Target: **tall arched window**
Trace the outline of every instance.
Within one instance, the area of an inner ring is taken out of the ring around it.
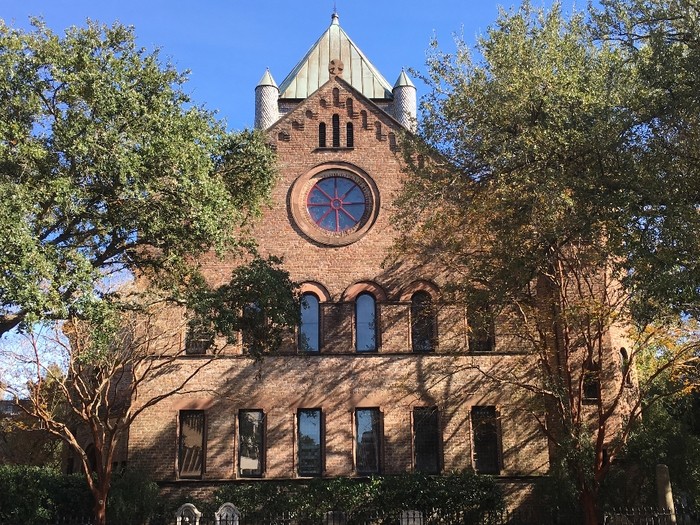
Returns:
[[[319,147],[324,148],[326,147],[326,125],[324,122],[320,122],[322,123],[319,123],[319,132],[318,136],[319,140]]]
[[[434,350],[435,330],[435,315],[430,294],[424,291],[418,291],[411,296],[411,334],[412,348],[413,352],[430,352]]]
[[[299,350],[307,352],[320,352],[320,303],[319,299],[315,294],[309,293],[302,294],[301,303],[299,338]]]
[[[332,147],[340,147],[340,130],[339,115],[335,113],[332,117]]]
[[[373,295],[369,293],[362,293],[357,298],[355,302],[355,336],[356,350],[359,352],[367,352],[376,351],[377,347],[376,312],[376,301]]]
[[[346,125],[346,144],[348,148],[350,148],[354,147],[354,139],[353,124],[349,122]]]

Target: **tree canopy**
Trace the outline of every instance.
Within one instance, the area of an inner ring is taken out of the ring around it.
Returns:
[[[678,2],[609,2],[595,20],[578,13],[565,18],[558,3],[548,12],[534,10],[526,2],[518,12],[502,12],[498,20],[479,41],[475,54],[461,39],[456,42],[456,53],[445,53],[433,42],[426,80],[431,91],[422,104],[422,125],[419,139],[407,150],[411,176],[403,196],[399,220],[410,233],[405,240],[407,248],[444,258],[448,263],[470,267],[469,281],[489,285],[493,294],[505,296],[519,291],[540,271],[549,269],[552,254],[567,243],[584,242],[596,247],[600,260],[615,261],[637,303],[637,314],[649,317],[663,307],[698,314],[700,279],[697,259],[700,248],[700,185],[697,153],[698,103],[697,32],[693,32],[692,2],[687,2],[687,11],[648,14],[655,4],[670,6]],[[419,163],[417,153],[426,158],[438,150],[445,162]],[[415,211],[420,211],[422,220],[415,228]]]
[[[637,423],[645,402],[654,397],[652,384],[699,350],[697,333],[688,333],[672,357],[659,361],[633,391],[631,375],[636,362],[671,318],[700,316],[700,159],[698,152],[700,101],[698,6],[694,0],[605,0],[599,9],[565,16],[558,2],[549,10],[533,8],[528,1],[513,11],[501,11],[497,22],[480,38],[474,50],[457,37],[454,52],[446,52],[434,41],[428,57],[428,74],[424,78],[430,90],[421,107],[422,120],[417,136],[406,136],[404,151],[408,174],[395,219],[402,232],[399,249],[425,261],[443,264],[454,276],[448,287],[474,311],[486,297],[493,315],[516,317],[518,336],[532,349],[540,374],[530,377],[486,375],[492,380],[516,384],[545,402],[547,416],[538,420],[554,451],[552,468],[560,461],[575,486],[585,523],[596,523],[601,483]]]
[[[151,52],[137,46],[133,29],[117,24],[110,27],[91,22],[84,28],[70,28],[63,37],[53,33],[39,20],[33,20],[34,30],[25,32],[0,23],[0,230],[0,334],[42,319],[63,319],[76,315],[85,317],[117,298],[114,285],[138,274],[172,295],[180,285],[190,283],[186,275],[195,270],[194,258],[211,249],[221,252],[246,244],[245,226],[257,214],[275,178],[274,155],[258,134],[249,131],[229,133],[208,109],[193,104],[186,90],[187,76],[161,60],[157,51]]]

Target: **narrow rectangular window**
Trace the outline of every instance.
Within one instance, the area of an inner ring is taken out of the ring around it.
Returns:
[[[339,115],[335,114],[332,117],[332,147],[336,148],[340,147],[340,128]]]
[[[198,410],[190,410],[186,411],[180,411],[179,416],[179,476],[182,478],[198,478],[202,476],[204,470],[205,448],[205,415],[204,411]]]
[[[358,473],[365,474],[380,473],[380,448],[381,444],[380,413],[378,408],[364,408],[355,410],[356,436],[356,442],[355,446],[356,458],[356,469]]]
[[[440,441],[438,411],[437,407],[414,407],[413,412],[414,463],[414,470],[431,474],[438,474],[440,471]]]
[[[484,352],[493,351],[495,347],[495,331],[493,314],[490,307],[486,301],[479,301],[472,305],[468,314],[468,321],[469,335],[468,342],[470,352]]]
[[[474,406],[471,410],[471,419],[473,434],[473,452],[475,469],[478,473],[491,474],[500,474],[499,447],[499,434],[496,408],[492,406]]]
[[[239,410],[238,443],[238,474],[242,477],[255,477],[262,476],[264,468],[264,441],[265,421],[264,412],[261,410]]]
[[[298,418],[298,462],[297,471],[300,476],[317,476],[322,474],[322,438],[323,434],[322,421],[322,413],[321,409],[299,409],[297,414]]]
[[[583,386],[583,401],[587,403],[597,403],[600,399],[600,382],[599,371],[595,369],[589,369],[584,371]]]

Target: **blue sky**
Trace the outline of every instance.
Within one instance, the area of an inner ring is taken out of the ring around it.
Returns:
[[[109,24],[117,21],[134,27],[140,44],[148,49],[160,48],[162,57],[169,60],[180,70],[190,69],[190,80],[186,86],[194,101],[218,112],[219,117],[225,119],[230,130],[253,126],[254,89],[267,67],[279,84],[331,22],[334,0],[201,0],[197,2],[177,0],[0,0],[0,18],[14,27],[29,27],[29,16],[41,16],[52,30],[61,34],[66,27],[84,25],[87,18]],[[499,4],[509,9],[520,1],[462,0],[335,0],[341,26],[392,85],[403,68],[423,69],[429,41],[435,35],[447,50],[454,34],[463,32],[466,41],[471,44],[496,20]],[[574,0],[564,0],[564,12],[570,12]],[[550,0],[531,0],[534,6],[549,4]],[[416,82],[419,96],[426,91]],[[580,9],[586,7],[583,0],[575,5]]]

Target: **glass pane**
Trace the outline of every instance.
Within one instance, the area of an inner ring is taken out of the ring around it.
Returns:
[[[318,298],[312,294],[303,294],[301,302],[301,322],[299,334],[299,347],[301,351],[318,352],[320,348],[319,333],[320,307]]]
[[[342,177],[328,177],[317,182],[308,194],[307,201],[307,208],[313,222],[323,229],[334,232],[343,232],[358,225],[364,214],[366,206],[365,197],[360,187],[353,180]]]
[[[200,477],[203,471],[204,453],[204,424],[205,420],[203,411],[182,411],[180,414],[180,432],[179,455],[179,471],[181,477]]]
[[[434,330],[434,315],[430,295],[425,292],[416,292],[411,299],[411,324],[412,348],[414,352],[429,352],[433,350]]]
[[[474,457],[476,470],[480,473],[496,474],[500,473],[498,451],[498,428],[495,407],[482,406],[472,408],[472,422],[474,437]]]
[[[413,414],[414,432],[414,448],[415,456],[414,460],[415,470],[433,474],[439,473],[440,468],[439,463],[439,448],[440,442],[438,424],[438,413],[436,408],[429,407],[414,408]]]
[[[264,412],[257,410],[245,410],[239,412],[239,475],[244,476],[257,476],[262,475],[263,469],[263,456],[264,446],[263,442],[264,434]]]
[[[361,294],[356,301],[356,348],[358,352],[376,350],[376,310],[374,297],[368,294]]]
[[[375,473],[379,472],[379,448],[380,444],[379,423],[379,409],[358,409],[356,412],[356,457],[357,471],[361,473]]]
[[[321,451],[321,409],[306,409],[298,411],[298,473],[301,475],[320,475],[322,470]]]

